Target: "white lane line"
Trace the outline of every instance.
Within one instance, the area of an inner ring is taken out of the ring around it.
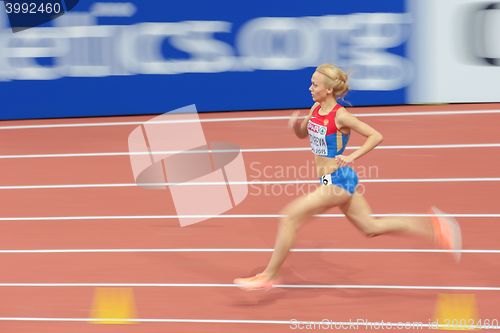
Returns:
[[[48,154],[30,154],[8,155],[0,155],[0,159],[15,159],[38,158],[58,158],[81,157],[104,157],[137,156],[187,154],[227,153],[258,153],[297,152],[310,151],[310,147],[292,147],[290,148],[248,148],[238,149],[202,150],[190,150],[188,151],[176,150],[145,152],[113,152],[91,153],[70,153]],[[403,145],[381,146],[376,147],[377,150],[399,150],[422,149],[459,149],[482,148],[500,148],[500,143],[481,143],[479,144],[445,144],[423,145]],[[360,146],[350,146],[345,150],[357,150]]]
[[[360,179],[359,182],[362,183],[423,183],[432,182],[430,183],[439,182],[493,182],[500,181],[500,178],[491,177],[489,178],[412,178],[390,179]]]
[[[50,184],[46,185],[14,185],[0,186],[0,190],[21,190],[44,189],[68,189],[91,188],[117,188],[140,187],[160,187],[167,186],[171,187],[178,186],[215,186],[238,185],[288,185],[292,184],[296,185],[305,184],[319,184],[319,180],[288,180],[278,181],[240,181],[218,182],[196,182],[174,183],[170,182],[152,183],[115,183],[107,184],[103,183],[99,184],[58,184],[54,185]],[[496,177],[488,178],[411,178],[389,179],[360,179],[359,183],[443,183],[466,182],[499,182],[500,178]]]
[[[50,317],[0,317],[0,321],[33,322],[83,322],[88,323],[94,321],[102,321],[111,322],[115,321],[119,323],[126,321],[132,323],[178,323],[217,324],[250,324],[254,325],[258,324],[267,325],[288,325],[292,329],[300,329],[306,327],[320,327],[323,329],[328,328],[334,330],[343,329],[341,330],[373,329],[377,330],[395,328],[401,330],[430,328],[431,329],[450,329],[454,330],[459,329],[492,329],[499,330],[500,326],[496,325],[497,321],[495,320],[490,325],[464,325],[442,324],[430,321],[426,322],[412,321],[414,322],[393,322],[387,321],[375,322],[371,322],[362,319],[353,321],[334,321],[330,320],[314,321],[305,321],[293,319],[289,320],[253,320],[247,319],[243,320],[235,319],[192,319],[170,318],[104,318],[94,319],[88,318]]]
[[[311,148],[296,147],[298,148],[264,148],[246,149],[204,150],[191,150],[187,151],[177,150],[142,152],[114,152],[92,153],[72,153],[50,154],[36,154],[14,155],[0,155],[0,159],[12,159],[35,158],[56,158],[79,157],[104,157],[137,156],[162,155],[186,154],[196,154],[219,153],[239,153],[237,152],[250,153],[275,152],[288,152],[307,151]],[[500,147],[500,144],[487,144],[483,147]]]
[[[118,215],[84,216],[62,216],[40,217],[0,217],[0,221],[54,221],[89,220],[140,220],[163,219],[178,219],[180,218],[187,219],[191,218],[196,219],[202,218],[207,219],[250,219],[254,218],[256,219],[281,218],[286,216],[282,214],[226,214],[222,215]],[[500,217],[500,214],[445,214],[420,214],[404,213],[402,214],[372,214],[373,217],[426,217],[437,216],[463,218],[496,218]],[[344,214],[320,214],[313,217],[322,218],[331,218],[344,217]]]
[[[234,288],[239,286],[231,283],[141,283],[0,283],[0,287],[44,287],[64,288],[73,287],[133,287],[156,288]],[[304,284],[277,284],[274,288],[293,289],[362,289],[385,290],[442,290],[465,291],[500,291],[500,287],[486,286],[434,286],[412,285],[356,285]]]
[[[273,252],[273,249],[259,248],[171,248],[167,249],[153,248],[147,249],[44,249],[22,250],[0,250],[0,254],[64,254],[73,253],[78,254],[93,253],[268,253]],[[393,249],[385,248],[381,249],[375,248],[299,248],[295,249],[291,249],[290,252],[303,253],[449,253],[484,254],[500,254],[500,250],[492,249],[470,249],[454,250],[432,249]]]
[[[89,127],[120,126],[136,126],[146,124],[165,124],[201,122],[203,123],[228,122],[257,121],[282,120],[285,121],[290,119],[289,115],[285,116],[274,116],[252,117],[237,117],[217,118],[193,120],[175,120],[151,121],[110,122],[82,123],[51,124],[25,125],[0,126],[0,130],[33,129],[60,128]],[[355,116],[360,117],[388,117],[411,116],[428,116],[451,115],[472,115],[495,114],[500,113],[500,110],[462,110],[460,111],[430,111],[408,112],[367,113],[354,113]]]

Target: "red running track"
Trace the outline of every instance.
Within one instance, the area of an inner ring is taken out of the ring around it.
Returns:
[[[417,322],[428,324],[434,318],[438,294],[469,294],[475,297],[478,319],[499,319],[496,303],[500,294],[500,246],[496,235],[500,230],[500,213],[497,202],[500,191],[497,181],[483,178],[498,178],[500,146],[466,147],[471,144],[500,144],[500,113],[382,116],[362,118],[385,134],[382,146],[457,145],[461,147],[377,149],[355,164],[362,180],[383,180],[379,183],[362,183],[376,214],[426,214],[429,206],[435,204],[450,213],[471,215],[459,218],[464,234],[464,250],[480,250],[464,254],[461,264],[455,264],[447,253],[423,252],[434,247],[422,240],[392,236],[366,239],[342,217],[317,217],[301,230],[295,248],[318,251],[292,253],[282,270],[283,284],[302,288],[277,288],[267,293],[246,294],[230,284],[234,277],[252,274],[263,268],[269,257],[279,219],[258,214],[278,214],[283,206],[310,186],[292,185],[285,190],[283,185],[251,185],[246,200],[227,213],[242,215],[232,218],[214,218],[186,228],[180,228],[176,219],[146,217],[155,215],[176,215],[168,190],[153,191],[135,187],[116,188],[0,189],[2,208],[0,227],[0,262],[4,270],[0,277],[0,332],[76,332],[271,332],[304,331],[287,323],[293,319],[318,322],[324,319],[339,322],[361,319],[371,322]],[[14,129],[5,126],[144,121],[151,117],[135,117],[5,122],[0,130],[2,172],[0,186],[134,183],[128,156],[37,156],[12,158],[5,155],[60,154],[127,152],[127,136],[136,125]],[[208,141],[236,142],[242,149],[307,147],[307,142],[295,139],[286,127],[286,119],[237,122],[208,122],[202,124]],[[244,152],[248,180],[310,180],[314,178],[310,152]],[[123,283],[133,289],[137,319],[157,319],[161,322],[143,322],[127,325],[102,325],[89,323],[96,284]],[[499,104],[376,108],[352,108],[353,113],[367,115],[378,113],[499,109]],[[273,116],[287,116],[290,111],[202,114],[201,119]],[[385,181],[405,178],[448,179],[439,181],[403,182],[389,183]],[[35,221],[34,217],[72,217],[77,219]],[[305,170],[299,175],[282,171],[291,166]],[[362,326],[341,331],[374,331]],[[129,249],[128,253],[110,253],[103,250]],[[359,145],[363,140],[354,136],[350,144]],[[115,218],[84,219],[85,216],[107,216]],[[32,252],[59,249],[61,253]],[[145,249],[161,249],[165,252],[144,252]],[[171,252],[179,249],[195,249],[199,251]],[[473,178],[477,180],[457,181],[452,178]],[[320,252],[322,248],[345,252]],[[90,253],[75,253],[85,250],[98,249]],[[414,249],[422,252],[394,252]],[[443,287],[464,288],[444,291]],[[21,222],[4,218],[24,218]],[[328,290],[318,286],[338,286]],[[129,220],[123,217],[146,216]],[[358,289],[369,284],[374,288]],[[16,254],[11,250],[27,250]],[[79,287],[66,284],[83,283]]]

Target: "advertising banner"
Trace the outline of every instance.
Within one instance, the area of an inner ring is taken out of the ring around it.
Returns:
[[[16,7],[6,5],[22,0],[7,0],[0,4],[0,77],[1,119],[45,118],[140,114],[157,114],[186,105],[195,104],[200,112],[213,111],[308,108],[312,103],[308,89],[314,68],[321,63],[335,63],[350,73],[351,92],[346,96],[346,103],[353,105],[380,105],[405,103],[414,72],[412,63],[407,56],[407,46],[411,35],[412,21],[404,0],[317,1],[313,4],[303,1],[278,0],[270,1],[257,0],[245,2],[224,0],[206,1],[110,1],[72,0],[71,4],[57,0],[66,11],[50,21],[34,27],[13,31],[9,19]]]

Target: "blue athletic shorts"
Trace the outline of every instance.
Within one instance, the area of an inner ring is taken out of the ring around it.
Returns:
[[[320,179],[321,184],[326,185],[335,185],[347,191],[352,195],[354,192],[358,183],[358,177],[356,173],[350,166],[345,166],[338,169],[334,172],[330,174],[323,175]]]

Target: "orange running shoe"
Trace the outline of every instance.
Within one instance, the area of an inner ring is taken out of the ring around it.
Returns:
[[[433,224],[435,239],[436,244],[440,247],[444,249],[450,250],[455,260],[459,262],[461,258],[462,240],[461,230],[459,225],[453,217],[439,216],[440,215],[445,215],[442,211],[435,207],[431,207],[432,220]]]
[[[238,278],[233,281],[240,288],[246,291],[269,291],[274,285],[278,283],[278,280],[275,278],[269,278],[265,273],[260,273],[252,277],[244,278]]]

